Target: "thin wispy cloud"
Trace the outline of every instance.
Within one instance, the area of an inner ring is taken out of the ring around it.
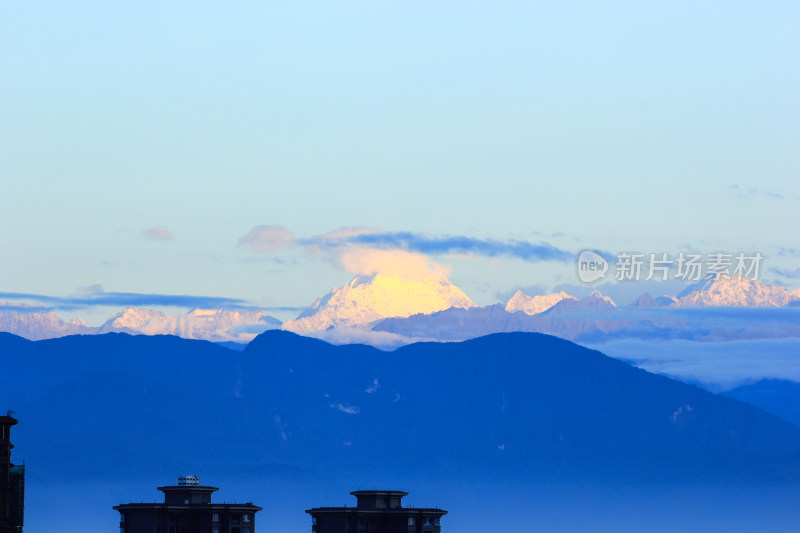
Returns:
[[[19,312],[26,313],[45,312],[53,310],[45,306],[38,305],[22,304],[15,304],[8,302],[0,302],[0,313],[7,312]]]
[[[174,240],[174,237],[170,231],[166,228],[162,226],[155,226],[143,230],[141,234],[144,239],[149,241],[164,242],[170,241]]]
[[[62,297],[28,293],[0,292],[0,299],[16,301],[35,302],[41,305],[38,309],[59,310],[70,310],[96,306],[129,307],[153,306],[201,308],[265,309],[253,305],[253,303],[244,299],[187,295],[144,294],[140,293],[108,292],[102,292],[86,293],[80,296]],[[296,308],[279,308],[283,310],[293,310]]]
[[[778,256],[785,257],[800,257],[800,249],[796,248],[788,247],[779,247],[777,253]]]
[[[75,292],[79,294],[95,294],[104,292],[103,286],[100,284],[91,284],[93,285],[83,286],[77,287]]]
[[[253,228],[244,236],[238,240],[238,246],[249,248],[251,251],[259,253],[274,253],[297,246],[297,240],[293,233],[284,227],[276,225],[261,225]]]
[[[757,197],[780,200],[790,198],[792,197],[776,191],[759,188],[743,188],[736,184],[732,184],[729,189],[738,193],[739,197],[745,198],[746,197]]]
[[[432,257],[457,258],[513,258],[528,262],[552,261],[565,262],[574,259],[574,253],[544,242],[535,242],[518,239],[503,240],[497,239],[482,239],[465,236],[451,235],[432,236],[411,232],[388,232],[366,227],[342,228],[327,233],[306,238],[297,238],[285,227],[274,225],[261,225],[253,228],[238,241],[238,246],[246,247],[256,253],[275,253],[298,246],[311,256],[326,261],[343,270],[359,275],[381,273],[411,277],[423,277],[449,272],[449,267],[435,262]]]
[[[383,249],[399,249],[433,255],[456,254],[469,254],[491,258],[503,256],[515,258],[527,261],[568,261],[574,259],[574,253],[556,247],[546,243],[536,243],[520,240],[507,240],[481,239],[464,236],[438,236],[431,237],[409,232],[394,232],[392,233],[364,233],[343,239],[345,243],[361,244]]]
[[[791,269],[777,268],[778,267],[770,269],[779,276],[784,278],[793,279],[800,279],[800,268],[795,269]]]

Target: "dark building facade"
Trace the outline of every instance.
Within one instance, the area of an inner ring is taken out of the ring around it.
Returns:
[[[120,533],[255,533],[255,514],[262,509],[249,502],[240,504],[234,503],[212,503],[211,496],[219,488],[199,485],[199,478],[195,476],[184,476],[179,478],[178,485],[158,487],[164,494],[164,503],[134,503],[118,505],[113,508],[120,512]]]
[[[312,518],[312,532],[319,533],[437,533],[441,531],[440,518],[448,512],[437,508],[402,507],[401,499],[408,493],[400,491],[364,491],[351,492],[357,499],[356,507],[322,507],[305,510]]]
[[[11,450],[14,446],[11,442],[10,432],[12,426],[19,422],[11,416],[12,412],[8,412],[6,416],[0,416],[0,533],[21,533],[23,528],[24,510],[24,465],[15,466],[11,461]]]
[[[14,465],[10,468],[9,477],[9,482],[11,489],[9,497],[9,501],[11,522],[16,525],[15,533],[22,533],[24,517],[24,500],[25,478],[25,464],[21,465]]]

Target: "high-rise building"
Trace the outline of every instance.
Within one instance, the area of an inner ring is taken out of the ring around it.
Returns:
[[[24,465],[15,466],[11,461],[11,449],[14,447],[10,439],[11,427],[19,422],[11,416],[12,412],[9,411],[6,416],[0,416],[0,533],[22,533],[24,514]]]
[[[136,503],[122,504],[114,507],[120,514],[120,533],[255,533],[255,514],[262,509],[250,503],[212,503],[211,494],[219,488],[208,486],[200,486],[198,476],[183,476],[178,478],[178,485],[158,487],[164,494],[164,503]]]
[[[305,510],[312,518],[312,532],[319,533],[437,533],[441,531],[440,520],[448,511],[436,508],[402,507],[401,499],[408,493],[400,491],[363,490],[351,492],[357,499],[356,507],[322,507]]]

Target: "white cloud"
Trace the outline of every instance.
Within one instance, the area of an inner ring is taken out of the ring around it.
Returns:
[[[246,235],[239,239],[238,246],[249,248],[251,251],[259,253],[274,253],[297,246],[297,240],[293,233],[284,227],[277,225],[261,225],[252,228]]]
[[[508,240],[480,239],[456,235],[431,236],[410,232],[388,232],[368,227],[343,227],[321,235],[298,239],[283,226],[258,226],[239,240],[239,246],[247,246],[258,253],[274,253],[291,246],[299,245],[313,258],[327,262],[342,270],[357,275],[367,275],[382,274],[416,280],[438,278],[449,273],[451,267],[435,262],[431,256],[469,260],[484,257],[495,259],[502,256],[529,261],[564,261],[572,259],[573,254],[544,242],[536,243],[526,240]]]
[[[97,294],[106,292],[101,284],[93,284],[88,286],[81,286],[76,288],[76,293],[81,294]]]
[[[164,242],[174,240],[174,237],[168,229],[162,226],[156,226],[145,229],[141,232],[143,238],[149,241],[160,241]]]
[[[426,256],[420,253],[401,250],[383,250],[371,248],[364,246],[351,245],[339,251],[337,258],[338,266],[348,272],[358,275],[368,275],[381,274],[404,277],[410,279],[422,279],[433,278],[448,274],[450,269],[433,261]]]
[[[762,339],[707,342],[677,339],[659,340],[626,339],[586,346],[600,351],[609,356],[622,359],[648,371],[669,376],[679,380],[702,383],[714,391],[727,390],[742,384],[765,379],[780,379],[800,381],[800,339],[795,338],[779,339]]]
[[[387,233],[377,229],[366,227],[343,227],[321,235],[313,237],[303,242],[307,253],[313,257],[323,260],[344,271],[357,275],[369,276],[376,274],[392,275],[412,279],[425,279],[448,274],[450,269],[433,261],[423,253],[393,248],[388,249],[353,241],[358,237],[366,235],[382,235]]]

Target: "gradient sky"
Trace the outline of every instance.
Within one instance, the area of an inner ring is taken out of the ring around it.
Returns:
[[[572,252],[585,248],[671,252],[686,250],[762,251],[768,271],[764,277],[794,289],[800,285],[800,243],[796,242],[800,201],[800,69],[800,5],[795,2],[291,2],[30,2],[3,2],[0,19],[0,291],[66,296],[100,285],[105,291],[216,296],[243,299],[265,307],[301,307],[353,275],[301,247],[264,254],[236,245],[255,225],[283,225],[299,239],[312,239],[342,227],[366,227],[438,238],[448,236],[548,244]],[[551,288],[576,281],[573,263],[432,253],[431,260],[449,267],[449,277],[479,304],[493,303],[516,287]],[[61,315],[91,315],[91,309]]]

